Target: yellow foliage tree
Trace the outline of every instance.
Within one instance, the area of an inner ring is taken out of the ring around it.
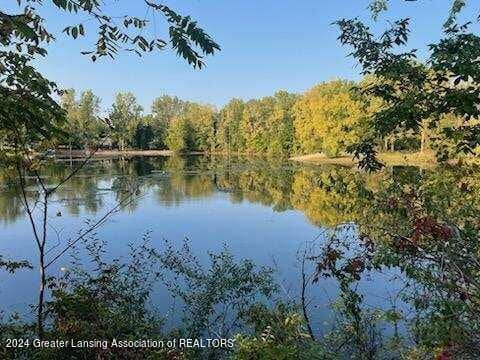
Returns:
[[[294,127],[297,150],[302,153],[322,152],[329,156],[336,156],[345,151],[348,146],[356,142],[363,130],[365,121],[365,110],[366,104],[351,90],[355,83],[341,80],[336,80],[319,84],[301,96],[294,107]]]

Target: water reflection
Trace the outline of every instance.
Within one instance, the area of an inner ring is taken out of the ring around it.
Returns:
[[[58,190],[55,200],[63,205],[65,211],[71,216],[83,214],[96,215],[105,205],[105,198],[113,193],[117,202],[133,188],[137,189],[136,198],[125,211],[133,212],[137,208],[142,194],[150,193],[159,204],[168,207],[180,205],[184,201],[211,197],[218,193],[227,194],[232,203],[250,202],[268,206],[279,212],[293,210],[301,211],[312,224],[322,227],[333,227],[344,223],[355,222],[360,224],[366,221],[387,221],[388,211],[382,214],[370,206],[373,195],[391,188],[393,183],[398,187],[418,187],[422,184],[428,184],[430,202],[442,213],[454,220],[460,221],[465,212],[478,209],[479,202],[478,197],[479,183],[476,169],[443,168],[439,170],[422,170],[412,167],[396,167],[372,174],[364,173],[351,168],[333,166],[313,167],[280,161],[276,162],[258,158],[250,159],[195,156],[184,158],[179,157],[157,158],[142,157],[118,160],[106,159],[93,161],[76,176]],[[3,173],[1,177],[2,185],[0,196],[0,221],[4,224],[10,224],[24,216],[22,205],[18,197],[12,175]],[[41,174],[47,184],[56,184],[78,164],[58,161],[50,163],[42,169]],[[30,190],[27,194],[33,201],[38,194]]]
[[[452,254],[473,254],[474,259],[466,261],[461,274],[473,278],[478,276],[478,240],[480,225],[478,215],[480,208],[480,180],[478,169],[471,167],[447,167],[425,170],[412,167],[387,168],[377,173],[365,173],[353,168],[334,166],[310,166],[284,161],[274,161],[261,158],[231,158],[198,156],[190,157],[107,159],[93,161],[56,192],[51,213],[56,227],[65,239],[80,228],[83,218],[103,215],[135,188],[134,201],[102,228],[99,237],[109,243],[109,256],[119,256],[147,230],[152,232],[152,244],[161,247],[163,238],[179,244],[186,236],[192,240],[193,252],[201,258],[206,252],[221,249],[226,242],[236,256],[252,259],[256,264],[275,265],[279,280],[294,285],[290,289],[299,284],[298,271],[294,264],[297,251],[307,240],[318,239],[318,245],[326,239],[318,235],[341,225],[338,238],[344,240],[346,249],[342,254],[349,257],[356,242],[360,242],[360,249],[375,247],[375,257],[369,251],[360,264],[357,253],[349,269],[365,268],[368,262],[377,262],[375,269],[383,267],[392,268],[398,284],[405,279],[405,273],[421,284],[424,276],[412,277],[423,268],[429,279],[437,278],[445,282],[445,267],[438,268],[416,254],[423,254],[411,242],[435,255],[436,248],[451,249]],[[0,233],[2,250],[11,258],[35,261],[30,229],[24,215],[11,174],[3,173],[1,177],[0,220],[5,226]],[[34,275],[20,272],[13,277],[6,276],[1,280],[2,305],[18,304],[20,298],[31,303],[37,286]],[[370,306],[382,307],[395,291],[405,286],[396,286],[391,271],[385,274],[369,274],[361,286]],[[332,282],[323,281],[311,290],[319,303],[311,319],[314,327],[320,329],[327,316],[325,294],[334,294]],[[76,163],[52,161],[40,170],[44,182],[52,186],[69,174]],[[154,303],[166,306],[161,311],[168,311],[169,298],[160,289]],[[429,299],[435,289],[427,282],[424,293],[415,294],[415,299]],[[38,197],[30,176],[27,196],[33,201]],[[443,246],[453,233],[453,228],[460,233],[453,242]],[[453,270],[451,284],[460,284],[461,280]],[[68,266],[67,257],[57,267]],[[449,292],[438,297],[453,298]],[[56,211],[62,212],[61,217],[55,218]]]

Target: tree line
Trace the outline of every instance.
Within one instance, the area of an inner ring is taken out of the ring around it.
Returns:
[[[150,113],[146,114],[133,93],[117,93],[107,116],[110,127],[100,119],[100,99],[89,89],[77,95],[73,89],[67,90],[62,97],[62,106],[67,112],[63,145],[73,149],[93,148],[97,144],[121,150],[130,149],[168,149],[178,153],[195,151],[204,152],[249,153],[287,156],[320,152],[332,157],[348,152],[349,147],[359,142],[370,129],[372,115],[382,107],[382,102],[377,98],[365,95],[362,89],[370,85],[374,79],[366,78],[359,82],[336,80],[320,83],[301,95],[278,90],[274,95],[246,101],[234,98],[219,110],[211,105],[197,103],[166,95],[156,98],[151,105]],[[447,142],[441,132],[457,123],[454,116],[444,116],[443,127],[432,130],[426,125],[415,131],[399,131],[384,137],[380,142],[379,151],[422,151]]]

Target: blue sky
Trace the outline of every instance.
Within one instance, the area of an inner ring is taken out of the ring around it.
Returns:
[[[343,17],[369,19],[367,8],[369,0],[228,0],[180,0],[165,2],[183,14],[191,14],[223,48],[216,56],[207,59],[207,67],[202,70],[194,70],[169,50],[142,58],[123,53],[114,61],[105,60],[92,64],[87,57],[79,54],[88,47],[88,39],[73,41],[66,39],[64,35],[59,35],[57,42],[49,47],[49,57],[37,62],[39,69],[62,87],[80,90],[91,88],[102,100],[102,108],[108,109],[116,91],[130,91],[135,93],[140,103],[149,111],[152,99],[163,94],[175,95],[185,99],[213,104],[220,107],[234,97],[247,99],[269,95],[280,89],[296,92],[302,92],[319,82],[335,78],[358,79],[358,72],[354,60],[347,57],[348,49],[342,47],[337,40],[338,29],[330,23]],[[411,47],[419,49],[420,54],[425,54],[428,43],[437,40],[441,34],[441,26],[448,13],[450,0],[423,0],[405,3],[399,0],[392,0],[391,8],[373,27],[380,29],[386,25],[386,21],[408,16],[412,18],[412,28]],[[146,12],[142,1],[119,0],[112,14],[133,13],[141,17]],[[42,11],[50,31],[60,32],[66,23],[58,12],[47,8]],[[157,23],[158,34],[166,30]]]

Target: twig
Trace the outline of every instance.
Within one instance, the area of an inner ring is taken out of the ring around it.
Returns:
[[[62,250],[56,255],[46,264],[45,268],[47,268],[51,265],[63,255],[72,247],[79,241],[85,238],[89,234],[99,227],[112,215],[117,212],[123,207],[129,205],[133,201],[133,197],[134,196],[130,195],[121,201],[114,207],[106,213],[96,222],[87,230],[82,233],[74,240],[69,242],[66,247]]]
[[[99,146],[97,146],[95,150],[90,153],[78,167],[71,172],[68,176],[63,179],[55,186],[51,189],[48,190],[49,195],[53,193],[61,186],[69,180],[85,167],[85,166],[98,151],[104,144],[106,140],[106,138],[104,138]]]

